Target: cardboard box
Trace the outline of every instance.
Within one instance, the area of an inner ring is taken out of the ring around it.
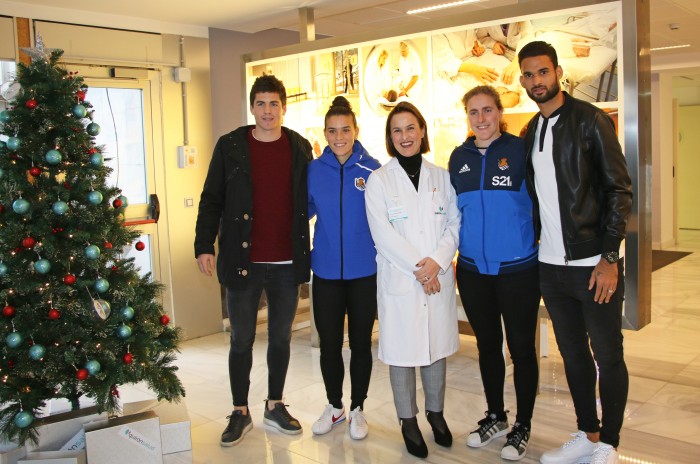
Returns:
[[[14,449],[10,446],[3,446],[3,451],[0,451],[0,464],[17,464],[20,459],[26,456],[27,452],[25,446],[19,447],[16,444]]]
[[[79,450],[85,448],[85,442],[83,426],[93,422],[104,423],[108,420],[106,413],[98,413],[97,407],[93,406],[77,410],[65,412],[44,417],[37,421],[37,429],[39,436],[37,444],[30,441],[26,441],[27,452],[30,453],[41,451],[56,451]]]
[[[85,450],[77,450],[73,451],[48,451],[31,453],[27,454],[26,458],[19,460],[18,464],[28,463],[29,464],[87,464],[86,454]]]
[[[160,421],[160,427],[162,451],[164,455],[192,450],[191,433],[191,424],[186,405],[183,403],[173,403],[165,401],[149,400],[123,404],[123,414],[133,414],[150,410],[155,412],[158,416]]]
[[[192,451],[186,451],[184,452],[174,453],[168,454],[163,456],[163,464],[193,464],[193,456]]]
[[[87,459],[90,464],[163,464],[160,434],[160,426],[158,417],[152,410],[142,413],[109,419],[106,424],[89,424],[85,426]]]

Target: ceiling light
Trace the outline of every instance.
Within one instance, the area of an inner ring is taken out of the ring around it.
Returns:
[[[461,0],[447,3],[439,4],[422,8],[415,9],[406,11],[406,14],[417,14],[430,11],[447,8],[459,6],[480,1],[481,0]]]
[[[689,44],[684,44],[682,45],[676,45],[672,46],[658,47],[650,48],[650,51],[655,51],[672,49],[685,48],[692,46]]]

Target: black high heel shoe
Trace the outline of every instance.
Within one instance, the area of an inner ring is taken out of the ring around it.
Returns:
[[[413,455],[419,458],[426,458],[428,455],[428,449],[418,426],[416,416],[412,418],[406,419],[400,419],[402,435],[408,452]]]
[[[453,438],[445,420],[442,411],[438,412],[427,411],[426,414],[427,419],[433,430],[435,442],[439,445],[445,447],[451,447],[452,445]]]

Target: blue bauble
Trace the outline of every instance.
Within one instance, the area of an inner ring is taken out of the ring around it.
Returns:
[[[120,312],[121,316],[126,320],[130,320],[133,319],[135,312],[132,306],[127,306],[123,308],[122,308]]]
[[[46,259],[40,259],[34,263],[34,267],[36,271],[37,272],[41,274],[45,274],[49,272],[51,269],[51,262]]]
[[[46,350],[43,345],[38,344],[34,344],[36,345],[31,346],[29,350],[29,355],[31,359],[35,360],[39,360],[44,357]]]
[[[104,160],[102,153],[95,153],[90,156],[90,163],[95,167],[99,167],[103,166]]]
[[[7,140],[6,144],[9,150],[17,150],[20,146],[20,139],[16,137],[9,137]]]
[[[25,428],[29,426],[33,422],[34,418],[33,414],[27,411],[22,411],[15,415],[14,420],[14,424],[19,428]]]
[[[101,278],[100,278],[95,281],[94,287],[97,292],[102,293],[106,292],[109,289],[110,285],[107,279]]]
[[[101,127],[96,123],[93,122],[87,125],[86,129],[87,133],[92,136],[95,136],[99,134],[101,130]]]
[[[83,118],[87,115],[87,110],[84,106],[80,104],[76,104],[73,108],[72,111],[73,115],[79,118]]]
[[[87,197],[89,202],[94,205],[99,205],[103,200],[103,196],[101,192],[97,191],[92,191],[88,193]]]
[[[19,198],[13,202],[13,209],[15,213],[20,214],[24,214],[28,212],[30,208],[30,203],[26,200],[22,198]]]
[[[45,159],[47,163],[51,165],[55,165],[59,164],[62,160],[62,156],[60,152],[57,150],[49,150],[45,155]]]
[[[67,203],[59,200],[59,201],[54,202],[52,206],[52,210],[55,214],[59,215],[63,215],[68,211],[69,207]]]
[[[7,346],[11,348],[15,348],[21,345],[23,341],[23,336],[18,332],[10,332],[6,337],[6,342]]]
[[[84,366],[90,375],[95,375],[100,372],[101,368],[101,367],[100,363],[96,360],[89,360]]]
[[[99,258],[100,254],[101,253],[99,248],[95,245],[88,245],[84,250],[85,255],[88,259],[95,260]]]
[[[120,207],[126,208],[128,205],[128,200],[126,196],[122,195],[121,194],[118,198],[122,201],[122,206]]]
[[[132,329],[127,325],[123,324],[117,328],[117,333],[118,337],[122,339],[126,339],[130,337],[132,332]]]
[[[11,113],[9,110],[5,110],[1,112],[0,113],[0,122],[5,123],[9,122],[9,121],[11,117]]]
[[[7,265],[1,262],[0,263],[0,276],[3,276],[7,274],[8,270],[9,270]]]

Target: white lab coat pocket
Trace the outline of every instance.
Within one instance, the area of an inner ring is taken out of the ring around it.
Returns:
[[[388,295],[399,296],[406,295],[414,291],[414,285],[415,279],[402,272],[390,263],[385,261],[381,267],[380,274],[381,274],[380,283],[383,293]]]

